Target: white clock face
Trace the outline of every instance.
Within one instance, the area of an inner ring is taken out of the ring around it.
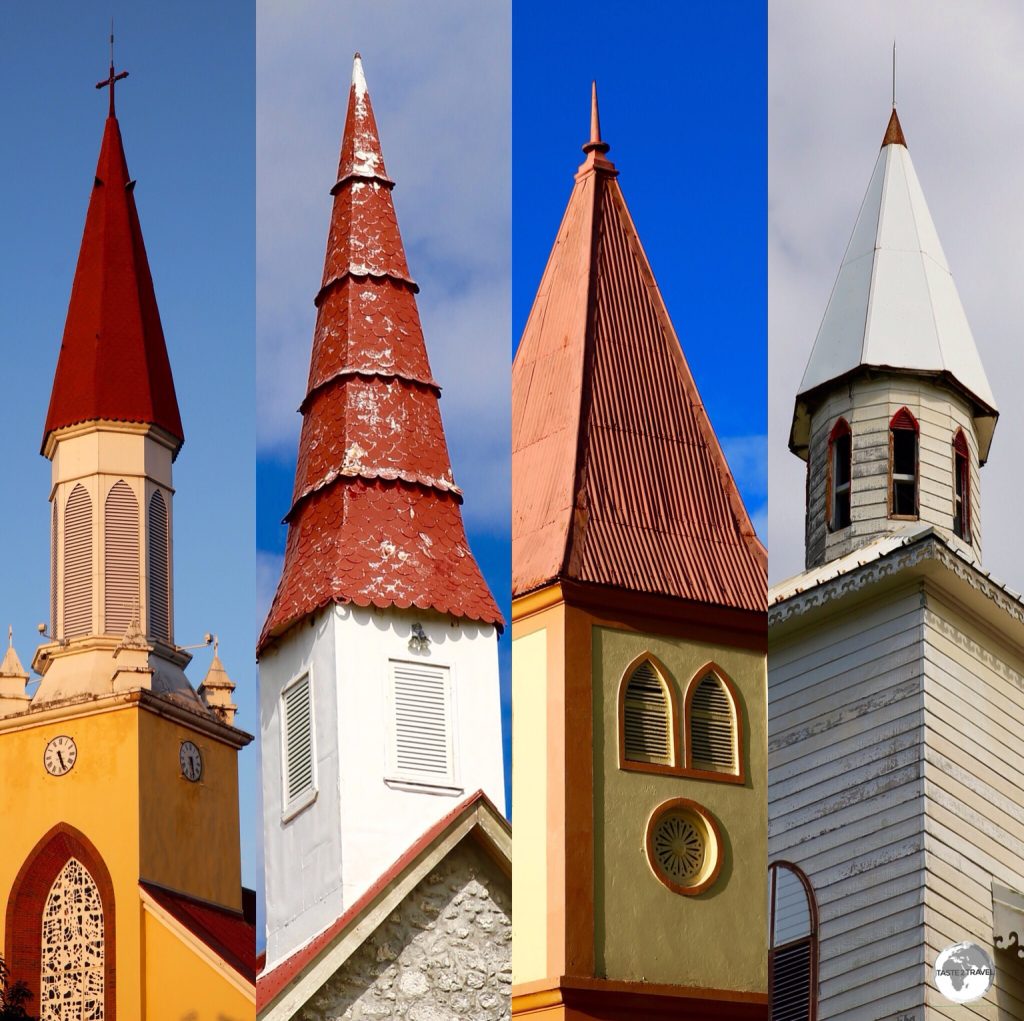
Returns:
[[[54,776],[63,776],[71,770],[77,760],[77,747],[73,739],[68,736],[61,735],[53,738],[47,745],[44,752],[44,765],[48,773]]]
[[[202,756],[198,747],[192,741],[184,741],[180,748],[179,759],[182,776],[191,782],[198,782],[202,776],[203,766]]]

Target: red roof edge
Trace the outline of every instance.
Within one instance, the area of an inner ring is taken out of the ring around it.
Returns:
[[[243,889],[243,911],[236,912],[168,889],[153,883],[140,880],[139,886],[173,917],[249,983],[255,983],[257,971],[255,907],[256,900],[254,891]]]
[[[397,877],[406,871],[424,851],[460,819],[479,806],[484,806],[511,832],[510,826],[483,790],[477,790],[429,828],[394,862],[378,878],[341,916],[326,929],[270,971],[260,973],[257,980],[257,1012],[261,1011],[291,983],[387,889]]]

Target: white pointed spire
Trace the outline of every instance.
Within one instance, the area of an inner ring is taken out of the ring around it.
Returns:
[[[801,397],[861,366],[919,372],[942,377],[964,391],[974,405],[981,463],[987,458],[997,415],[994,399],[964,311],[901,130],[894,111],[800,387],[794,432],[796,436],[801,416]]]

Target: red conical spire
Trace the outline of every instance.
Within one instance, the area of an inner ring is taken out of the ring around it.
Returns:
[[[75,424],[103,419],[152,424],[172,435],[179,449],[184,437],[156,299],[133,194],[134,182],[129,178],[118,121],[112,113],[107,117],[44,431],[43,448],[52,431]],[[109,85],[117,79],[112,70]]]
[[[356,54],[321,288],[315,300],[318,309],[307,392],[300,408],[303,421],[282,577],[258,649],[300,620],[331,602],[427,609],[503,626],[502,617],[469,549],[461,517],[461,494],[454,482],[438,404],[440,389],[431,374],[415,299],[417,287],[410,277],[391,197],[393,183],[387,176],[360,56]]]

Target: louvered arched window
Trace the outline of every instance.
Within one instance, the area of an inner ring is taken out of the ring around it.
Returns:
[[[812,885],[801,869],[787,862],[774,862],[769,867],[769,983],[772,1021],[817,1021],[817,911]]]
[[[57,610],[58,604],[57,574],[58,564],[58,511],[56,499],[51,506],[51,564],[50,581],[51,585],[50,596],[50,636],[57,636],[58,630]]]
[[[835,531],[848,527],[851,522],[852,443],[852,435],[850,427],[845,419],[840,418],[834,426],[829,438],[829,461],[828,472],[829,526],[831,530]]]
[[[124,480],[120,480],[109,490],[104,507],[104,603],[105,633],[110,634],[124,634],[135,615],[140,596],[139,511],[135,495]]]
[[[158,491],[153,493],[148,506],[148,556],[147,585],[149,634],[158,639],[169,642],[171,637],[170,620],[169,534],[167,508],[162,494]]]
[[[673,718],[670,693],[666,683],[650,659],[645,658],[629,672],[621,690],[621,755],[623,762],[644,763],[669,766],[673,764]]]
[[[65,505],[64,516],[64,575],[63,598],[63,636],[68,638],[89,634],[92,630],[92,586],[93,580],[92,513],[91,499],[83,486],[79,483],[73,489]]]
[[[905,406],[891,418],[889,434],[890,440],[890,500],[890,516],[914,519],[918,514],[918,475],[919,469],[918,446],[919,427],[917,421]]]
[[[716,670],[710,669],[703,672],[692,682],[688,690],[685,716],[687,732],[686,764],[688,768],[703,772],[733,775],[740,775],[739,715],[733,693]]]
[[[953,528],[954,534],[970,542],[970,468],[969,449],[963,431],[958,429],[953,442],[954,496],[954,513]]]

